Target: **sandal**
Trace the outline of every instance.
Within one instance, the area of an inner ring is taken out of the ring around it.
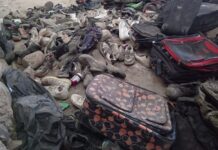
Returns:
[[[134,64],[135,62],[135,57],[133,47],[131,45],[127,45],[125,49],[125,53],[124,64],[128,66],[130,66]]]

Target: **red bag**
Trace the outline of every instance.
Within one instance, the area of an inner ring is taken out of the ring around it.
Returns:
[[[218,71],[218,46],[214,43],[202,35],[192,35],[192,36],[177,38],[168,38],[164,39],[160,42],[154,44],[151,53],[152,66],[156,73],[164,78],[168,81],[173,81],[178,82],[182,81],[197,80],[203,77],[208,77],[215,76]]]

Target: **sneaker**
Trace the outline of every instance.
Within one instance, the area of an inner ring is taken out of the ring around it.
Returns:
[[[62,99],[64,100],[68,98],[69,96],[69,89],[71,85],[71,81],[68,79],[62,79],[55,77],[51,76],[47,76],[43,78],[42,77],[41,83],[42,81],[42,85],[44,85],[47,90],[51,93],[51,95],[58,99]]]
[[[51,52],[49,55],[48,53],[46,57],[45,55],[45,59],[43,64],[41,65],[43,66],[38,67],[40,68],[36,70],[36,72],[35,76],[38,77],[43,77],[48,74],[51,69],[52,71],[53,66],[54,68],[55,58],[54,56]]]
[[[82,96],[77,94],[72,94],[71,99],[71,103],[75,106],[80,109],[83,109],[83,104],[85,100],[85,97]]]
[[[84,67],[89,66],[91,72],[96,73],[102,73],[106,71],[107,69],[106,64],[102,62],[97,60],[90,55],[84,54],[83,54],[79,56],[79,60],[80,64]]]
[[[134,64],[135,62],[135,55],[133,47],[131,45],[127,45],[125,49],[125,53],[124,64],[128,66],[130,66]]]
[[[119,25],[119,37],[121,41],[125,41],[130,39],[130,33],[129,35],[130,29],[130,28],[126,21],[121,19]]]

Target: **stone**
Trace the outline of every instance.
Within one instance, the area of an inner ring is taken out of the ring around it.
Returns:
[[[29,66],[34,69],[36,69],[42,65],[44,61],[45,57],[45,56],[41,51],[37,51],[35,52],[25,56],[22,60],[23,67],[24,66],[26,67]]]

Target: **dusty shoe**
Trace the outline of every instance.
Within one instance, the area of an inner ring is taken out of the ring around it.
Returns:
[[[93,79],[94,78],[92,74],[90,72],[86,74],[83,80],[83,86],[86,88]]]
[[[22,64],[26,67],[29,66],[34,69],[36,69],[43,64],[45,58],[44,54],[40,51],[37,51],[35,52],[25,56],[22,60]]]
[[[117,67],[110,64],[107,64],[107,72],[115,76],[116,77],[123,78],[127,77],[126,76],[125,72],[121,69]]]
[[[112,52],[111,58],[112,62],[116,62],[120,57],[121,53],[121,49],[120,49],[118,44],[114,42],[110,42],[109,44],[111,48]]]
[[[168,86],[166,90],[166,95],[170,98],[168,99],[175,100],[180,97],[185,97],[194,96],[195,94],[195,88],[187,87],[182,85],[176,84],[172,84]]]
[[[20,57],[22,58],[29,54],[30,54],[41,49],[41,48],[38,44],[32,43],[30,43],[30,44],[26,50],[22,51],[16,51],[15,54]]]
[[[80,43],[81,37],[82,36],[77,36],[73,37],[71,41],[70,41],[68,45],[69,49],[69,53],[71,54],[75,54],[79,51],[77,51],[78,46],[77,48],[78,44],[76,43]]]
[[[64,100],[68,98],[69,96],[69,91],[61,85],[58,86],[58,85],[54,86],[44,86],[46,90],[48,90],[49,93],[55,98],[59,100]]]
[[[48,87],[50,87],[46,89],[51,90],[51,94],[53,94],[52,96],[56,97],[54,98],[63,99],[67,99],[69,96],[69,89],[71,85],[71,81],[67,79],[62,79],[55,77],[51,76],[47,76],[43,78],[42,79],[41,81],[44,86]]]
[[[26,39],[25,40],[29,38],[29,36],[25,30],[23,29],[25,28],[18,28],[18,30],[20,34],[22,39]]]
[[[31,66],[30,66],[26,68],[23,72],[27,74],[30,78],[35,79],[35,72],[32,68]]]
[[[120,40],[124,41],[130,39],[130,34],[129,36],[130,28],[128,24],[127,24],[125,20],[121,20],[119,24],[119,36]]]
[[[4,52],[5,56],[5,61],[6,59],[7,63],[11,64],[15,57],[14,51],[13,53],[14,47],[13,43],[11,43],[11,42],[7,40],[5,33],[4,34],[1,30],[0,32],[0,46]]]
[[[73,76],[78,73],[81,73],[81,68],[80,64],[75,62],[71,59],[69,60],[63,65],[58,73],[58,77],[63,78],[68,78]]]
[[[99,73],[105,72],[107,68],[105,63],[101,62],[97,60],[91,56],[86,54],[81,55],[79,57],[79,61],[83,67],[89,66],[90,67],[90,71],[93,72],[101,72]]]
[[[53,2],[49,1],[45,3],[44,7],[45,11],[49,11],[53,9],[54,5]]]
[[[48,53],[46,57],[45,55],[45,59],[43,64],[41,65],[43,66],[38,67],[40,68],[36,70],[36,72],[35,76],[38,77],[43,77],[48,74],[51,69],[52,71],[52,69],[54,66],[55,60],[56,60],[53,54],[51,52],[49,55]]]
[[[81,109],[83,108],[83,104],[85,100],[85,97],[82,96],[77,94],[72,94],[71,99],[72,104],[78,108]]]
[[[142,65],[148,68],[152,67],[150,65],[150,57],[148,56],[140,56],[136,54],[135,55],[135,59]]]
[[[99,50],[102,56],[106,58],[107,61],[111,62],[112,54],[111,47],[109,46],[110,45],[104,42],[101,42],[99,45]]]
[[[125,49],[125,53],[124,64],[128,66],[130,66],[134,64],[135,62],[135,54],[132,46],[131,45],[127,45],[127,47]]]
[[[102,30],[102,34],[101,41],[104,42],[102,41],[106,41],[111,38],[112,38],[112,35],[110,31],[108,30]]]

